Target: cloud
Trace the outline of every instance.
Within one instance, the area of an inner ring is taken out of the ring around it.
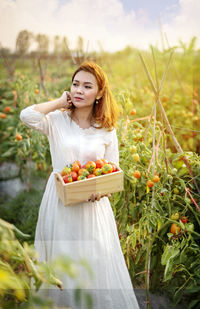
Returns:
[[[173,16],[173,18],[170,23],[166,23],[162,26],[164,31],[167,35],[169,42],[171,46],[177,44],[178,40],[180,39],[184,42],[189,42],[193,36],[200,38],[200,20],[199,16],[200,8],[200,1],[196,0],[179,0],[179,11],[176,16]],[[200,42],[198,40],[198,47],[200,46]]]
[[[52,39],[55,34],[68,37],[72,49],[74,47],[78,36],[81,35],[86,41],[89,40],[89,49],[98,49],[97,41],[100,41],[104,49],[113,51],[121,49],[128,45],[132,45],[141,48],[147,48],[150,43],[155,44],[159,44],[160,39],[159,28],[155,29],[148,17],[148,12],[143,8],[136,13],[134,10],[127,12],[124,10],[122,2],[118,0],[68,0],[63,3],[58,0],[48,0],[45,2],[42,0],[1,0],[0,5],[1,16],[0,23],[0,42],[5,46],[14,48],[17,34],[22,30],[27,29],[35,34],[42,33],[48,34]],[[173,43],[177,37],[188,38],[196,34],[199,30],[196,29],[199,24],[198,12],[200,2],[196,0],[180,0],[180,12],[171,20],[172,24],[165,23],[163,27],[167,34],[170,42]]]

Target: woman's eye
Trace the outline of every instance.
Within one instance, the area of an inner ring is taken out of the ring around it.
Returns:
[[[93,87],[89,86],[85,86],[85,88],[91,89]]]
[[[79,85],[76,83],[71,84],[74,86],[75,86]]]

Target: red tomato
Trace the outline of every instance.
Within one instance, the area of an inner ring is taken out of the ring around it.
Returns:
[[[104,164],[104,162],[100,159],[95,161],[96,167],[97,168],[102,168]]]
[[[184,215],[181,219],[182,223],[184,223],[184,224],[188,222],[188,218],[185,216]]]
[[[94,161],[88,161],[85,165],[85,167],[91,174],[93,171],[96,167],[96,165]]]
[[[69,174],[72,176],[72,180],[75,181],[77,180],[78,176],[79,175],[75,172],[73,171]]]
[[[107,163],[111,164],[113,169],[112,172],[114,172],[118,171],[116,164],[112,163],[113,162],[109,162]]]
[[[92,178],[97,177],[93,174],[89,174],[87,177],[88,178]]]
[[[101,175],[102,173],[102,169],[100,168],[96,168],[93,172],[94,175],[97,176]]]
[[[63,179],[65,183],[68,183],[73,181],[72,176],[70,175],[67,175],[63,176]]]
[[[104,167],[103,165],[102,170],[103,174],[105,174],[112,173],[113,167],[112,169],[112,165],[107,163],[108,164],[104,164]]]

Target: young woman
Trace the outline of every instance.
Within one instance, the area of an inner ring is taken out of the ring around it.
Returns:
[[[80,258],[86,259],[92,269],[93,279],[87,276],[87,272],[82,276],[85,284],[84,288],[90,293],[93,299],[94,309],[135,309],[139,308],[121,248],[114,216],[108,197],[92,194],[89,200],[81,203],[66,207],[62,203],[57,196],[55,187],[54,172],[61,171],[66,165],[78,160],[83,164],[89,161],[104,158],[119,165],[119,155],[117,135],[115,127],[118,111],[118,107],[112,95],[106,74],[95,62],[84,62],[75,72],[72,77],[72,83],[70,93],[65,91],[60,98],[52,101],[30,106],[21,111],[20,118],[27,126],[39,131],[48,137],[52,159],[53,171],[50,176],[40,206],[34,245],[39,254],[39,260],[44,261],[50,261],[61,255],[65,255],[78,262]],[[77,307],[74,301],[73,296],[75,286],[74,281],[66,275],[60,278],[63,283],[63,291],[54,288],[48,289],[48,295],[59,305],[82,309],[86,308],[84,304]]]

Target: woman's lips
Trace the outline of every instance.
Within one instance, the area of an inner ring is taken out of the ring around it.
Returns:
[[[79,97],[75,97],[73,98],[77,101],[80,101],[84,99]]]

